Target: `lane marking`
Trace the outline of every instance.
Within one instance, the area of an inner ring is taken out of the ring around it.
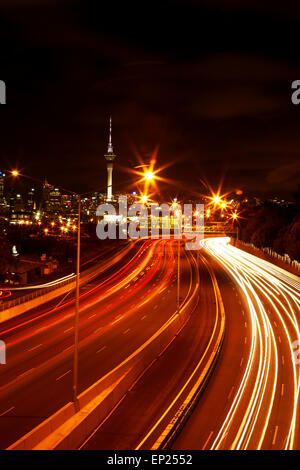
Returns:
[[[73,329],[74,327],[73,326],[69,328],[65,330],[64,329],[64,333],[65,333]]]
[[[282,365],[286,364],[285,363],[285,360],[283,354],[282,356]]]
[[[282,384],[281,389],[281,396],[285,395],[284,394],[284,384]]]
[[[116,316],[115,319],[111,324],[111,325],[115,324],[115,323],[120,321],[122,317],[122,315],[120,314]]]
[[[275,445],[276,441],[277,434],[278,430],[278,424],[275,428],[274,434],[273,438],[272,445]]]
[[[103,329],[103,327],[102,327],[98,328],[98,329],[94,331],[94,335],[95,334]]]
[[[142,320],[146,318],[147,316],[148,315],[144,315],[141,319]]]
[[[57,378],[56,379],[57,382],[59,380],[71,372],[71,370],[69,370],[63,374]]]
[[[243,356],[240,362],[240,367],[241,367],[244,360]]]
[[[40,345],[37,345],[29,349],[28,350],[28,351],[32,351],[36,349],[41,346],[42,346],[42,344],[38,344]]]
[[[97,315],[95,314],[90,315],[88,318],[91,318]]]
[[[18,375],[18,377],[20,377],[24,376],[28,374],[35,369],[33,368],[30,369]]]
[[[1,412],[0,416],[3,416],[11,411],[15,408],[13,405],[12,407],[8,409],[2,413]]]
[[[229,394],[228,395],[227,399],[229,400],[233,392],[235,387],[233,385],[232,387]]]
[[[208,437],[208,438],[205,443],[203,447],[202,446],[202,450],[205,450],[206,447],[213,434],[213,431],[211,431]]]
[[[106,346],[101,347],[98,351],[97,349],[96,354],[101,352],[102,351],[108,347]]]
[[[130,330],[130,328],[129,328],[122,333],[125,334],[129,332]]]

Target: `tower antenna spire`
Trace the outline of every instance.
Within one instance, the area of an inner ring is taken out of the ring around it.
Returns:
[[[107,153],[105,154],[105,158],[107,162],[107,202],[109,202],[113,200],[112,187],[112,181],[113,163],[115,159],[116,155],[114,153],[112,143],[112,118],[110,115],[109,126],[109,140],[107,149]]]
[[[112,118],[110,115],[109,130],[109,139],[107,153],[109,154],[113,154],[112,137]]]

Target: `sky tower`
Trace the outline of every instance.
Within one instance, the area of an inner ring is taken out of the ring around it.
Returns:
[[[112,119],[110,115],[110,117],[109,140],[107,149],[107,153],[104,155],[107,162],[107,202],[111,202],[112,200],[112,178],[113,166],[113,162],[116,156],[114,153],[112,143]]]

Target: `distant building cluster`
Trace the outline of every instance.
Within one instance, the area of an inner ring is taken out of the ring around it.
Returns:
[[[75,221],[78,216],[78,196],[73,194],[68,194],[56,187],[50,184],[45,180],[42,188],[32,186],[21,192],[17,191],[8,184],[7,176],[4,172],[0,171],[0,217],[4,218],[12,224],[28,224],[38,223],[42,221],[50,220],[54,222],[63,221]],[[104,201],[106,194],[95,192],[86,197],[81,197],[81,217],[83,222],[93,221],[96,211],[97,206]]]
[[[5,173],[0,170],[0,217],[4,218],[12,224],[26,225],[37,224],[45,224],[56,226],[60,225],[69,227],[77,221],[78,215],[78,195],[68,193],[48,183],[47,179],[45,178],[42,188],[30,186],[25,190],[19,192],[10,186],[9,179]],[[107,201],[107,193],[97,192],[93,192],[86,196],[81,196],[81,220],[83,223],[96,222],[96,210],[99,205]],[[119,193],[115,193],[111,200],[113,204],[118,202]],[[127,197],[132,204],[135,200],[135,198],[132,194]]]

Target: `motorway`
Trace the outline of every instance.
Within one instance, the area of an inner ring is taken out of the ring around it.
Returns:
[[[187,399],[198,377],[204,369],[210,357],[214,356],[213,350],[222,326],[222,319],[216,305],[216,298],[212,279],[207,266],[203,261],[199,261],[200,277],[200,286],[198,290],[196,281],[193,287],[199,291],[199,302],[175,339],[145,372],[140,380],[132,387],[113,411],[99,426],[91,436],[81,446],[82,450],[101,449],[150,449],[159,439],[166,426],[170,425]],[[190,253],[197,268],[197,255]],[[197,278],[195,271],[193,275],[196,280]]]
[[[300,332],[300,285],[298,277],[229,244],[228,237],[206,238],[199,254],[181,249],[181,300],[182,306],[193,293],[198,292],[198,303],[176,337],[150,365],[95,431],[82,444],[81,449],[157,449],[161,448],[226,450],[231,449],[300,449],[299,414],[300,374],[299,368]],[[79,393],[85,389],[125,359],[162,326],[176,312],[176,244],[173,240],[143,240],[112,270],[81,288],[79,376]],[[1,325],[0,338],[7,344],[7,364],[0,369],[0,447],[5,448],[70,400],[72,389],[72,369],[74,302],[72,298],[59,301],[59,305],[48,305]],[[220,353],[206,387],[202,390],[187,420],[166,444],[166,438],[183,413],[217,351]]]
[[[204,249],[216,274],[221,290],[226,312],[226,332],[221,355],[211,379],[204,393],[187,422],[172,445],[172,449],[250,450],[287,449],[300,449],[299,416],[299,343],[300,286],[299,278],[273,265],[228,244],[228,238],[216,238],[204,240]]]
[[[177,245],[168,240],[148,240],[139,242],[138,247],[110,274],[97,279],[82,288],[80,296],[79,369],[79,393],[84,390],[124,360],[162,326],[176,310],[176,261],[175,254]],[[0,338],[6,343],[7,355],[7,365],[1,365],[0,374],[0,446],[4,449],[70,400],[72,392],[72,365],[74,334],[74,298],[59,301],[57,305],[45,305],[1,325]],[[191,289],[191,268],[189,262],[182,262],[181,285],[181,294],[183,301]],[[187,256],[182,249],[182,260]]]

